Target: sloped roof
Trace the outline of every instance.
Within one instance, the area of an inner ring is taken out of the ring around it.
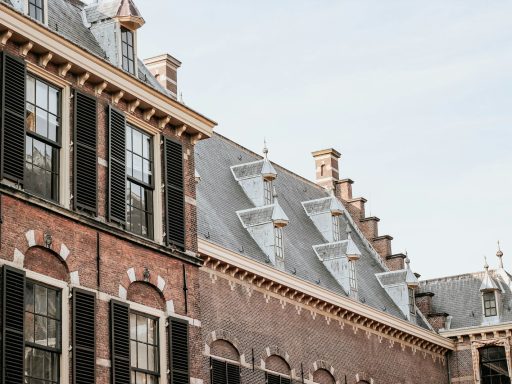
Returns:
[[[272,216],[274,209],[273,204],[268,206],[258,207],[238,212],[240,219],[245,227],[249,227],[251,226],[258,225],[272,221]]]
[[[254,161],[243,164],[233,166],[232,169],[233,174],[237,180],[253,177],[260,175],[264,164],[264,160],[257,160],[259,161]]]
[[[485,271],[465,274],[460,275],[422,281],[420,281],[418,292],[430,292],[434,293],[432,303],[433,313],[447,313],[453,317],[451,323],[451,329],[478,326],[482,324],[483,313],[482,312],[482,298],[480,290],[481,284],[485,277]],[[498,284],[502,292],[502,300],[503,308],[501,322],[505,322],[512,321],[512,293],[509,287],[500,275],[497,270],[489,270],[489,274]]]
[[[82,18],[82,10],[87,6],[79,0],[52,0],[48,2],[48,28],[57,34],[103,60],[108,61],[106,54],[99,44],[92,32],[85,25]],[[141,60],[138,60],[138,79],[165,95],[169,96],[169,92],[163,87],[158,82],[145,66]],[[10,0],[0,0],[0,1],[12,7]]]
[[[261,161],[262,157],[246,149],[218,134],[214,133],[213,137],[199,142],[195,149],[196,156],[195,163],[202,180],[197,185],[198,219],[198,236],[261,263],[266,263],[267,257],[240,222],[236,212],[254,207],[252,203],[233,176],[231,167],[242,164]],[[312,246],[325,243],[324,239],[304,210],[301,202],[329,197],[328,193],[322,188],[281,167],[274,165],[279,176],[273,183],[279,195],[279,203],[290,220],[288,226],[284,227],[285,271],[299,278],[318,285],[341,295],[346,296],[343,290],[316,255]],[[356,231],[352,231],[352,238],[363,255],[356,264],[359,297],[365,304],[380,310],[384,310],[393,315],[403,318],[401,312],[377,281],[375,273],[384,272],[384,268],[373,258]]]

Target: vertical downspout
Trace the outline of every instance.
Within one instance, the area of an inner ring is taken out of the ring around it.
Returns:
[[[100,236],[99,232],[97,232],[96,241],[97,242],[96,247],[96,258],[97,278],[97,288],[99,292],[100,290],[101,277],[100,268]]]
[[[182,264],[183,274],[183,284],[184,298],[185,314],[188,314],[188,290],[186,272],[185,266],[186,265]]]

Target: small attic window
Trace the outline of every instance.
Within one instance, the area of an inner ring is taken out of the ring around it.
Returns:
[[[414,288],[410,287],[408,287],[409,305],[409,312],[413,315],[415,315],[415,297]]]
[[[351,292],[353,292],[357,291],[357,282],[355,264],[355,260],[350,260],[349,263],[349,283]]]
[[[122,68],[123,70],[132,74],[135,74],[135,63],[134,56],[135,58],[134,47],[134,33],[126,28],[121,26],[121,37],[122,59]]]
[[[341,240],[341,233],[340,216],[338,215],[332,215],[332,224],[333,236],[333,240],[336,242]]]
[[[483,295],[484,313],[485,317],[497,316],[496,296],[494,291],[491,292],[484,292]]]
[[[284,257],[283,236],[283,232],[281,227],[274,227],[274,250],[276,259],[279,258],[283,259]]]
[[[273,184],[271,180],[268,180],[264,179],[264,205],[269,205],[273,203]]]
[[[42,23],[44,23],[44,9],[45,3],[44,5],[44,0],[29,0],[28,3],[28,15],[34,19]]]

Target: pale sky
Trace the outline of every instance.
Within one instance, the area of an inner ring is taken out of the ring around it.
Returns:
[[[398,253],[407,249],[413,270],[428,278],[482,270],[484,254],[492,267],[496,266],[496,241],[501,241],[506,269],[512,271],[512,83],[512,1],[447,0],[373,0],[271,0],[199,0],[191,1],[135,0],[147,23],[138,33],[139,56],[143,58],[167,52],[182,61],[178,82],[185,103],[218,122],[217,132],[260,154],[264,137],[268,140],[271,160],[309,179],[314,179],[314,163],[310,152],[333,146],[343,154],[340,165],[341,177],[354,179],[354,195],[368,198],[367,213],[381,218],[379,233],[393,235],[393,252]]]

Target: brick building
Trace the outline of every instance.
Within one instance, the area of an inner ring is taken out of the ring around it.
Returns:
[[[317,384],[496,383],[510,383],[511,275],[503,269],[501,250],[498,269],[420,282],[406,255],[392,253],[392,236],[378,234],[379,217],[366,217],[364,197],[352,197],[352,180],[340,178],[339,152],[331,148],[313,153],[317,179],[313,183],[271,162],[266,147],[262,157],[213,132],[216,123],[177,101],[177,71],[182,63],[167,53],[142,61],[137,57],[137,31],[145,23],[133,0],[0,0],[0,179],[0,384],[107,384],[190,384],[290,383]]]
[[[85,4],[76,0],[0,0],[1,126],[2,134],[0,200],[0,268],[1,274],[0,359],[2,384],[99,383],[187,383],[201,375],[202,365],[200,340],[198,269],[202,262],[197,253],[194,147],[197,141],[211,135],[215,123],[176,100],[176,71],[181,63],[167,54],[148,60],[148,67],[137,56],[137,30],[145,23],[132,0],[107,0]]]

